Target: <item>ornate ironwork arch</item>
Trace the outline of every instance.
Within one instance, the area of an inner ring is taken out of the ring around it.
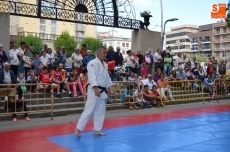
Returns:
[[[9,0],[0,0],[0,13],[6,12],[12,15],[31,17],[63,21],[70,22],[104,26],[120,28],[133,29],[140,29],[141,21],[135,19],[135,15],[136,14],[132,12],[135,11],[132,6],[130,0],[36,0],[36,4],[34,3],[28,4],[30,3],[23,3],[22,0],[19,1],[15,0],[7,1]],[[129,7],[131,11],[127,11],[127,7]],[[134,19],[130,19],[132,16]],[[125,17],[120,17],[123,15]]]

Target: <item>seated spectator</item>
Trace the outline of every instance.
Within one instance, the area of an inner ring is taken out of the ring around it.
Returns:
[[[220,64],[218,67],[218,72],[220,76],[220,78],[225,78],[226,70],[226,65],[223,59],[222,61],[221,59]]]
[[[208,74],[207,78],[205,78],[203,82],[204,88],[209,90],[210,96],[213,92],[214,82],[211,78],[211,76],[212,75]]]
[[[29,72],[29,77],[28,75],[26,83],[30,84],[34,84],[35,85],[28,86],[29,90],[29,92],[39,93],[38,92],[39,88],[38,84],[37,86],[38,81],[37,77],[35,75],[34,70],[31,69]]]
[[[229,79],[230,77],[230,65],[226,72],[226,78]]]
[[[193,74],[195,79],[197,79],[199,75],[198,70],[199,72],[199,68],[197,62],[195,62],[193,68],[192,67],[191,71]]]
[[[67,89],[69,93],[70,98],[71,97],[73,96],[71,90],[70,92],[69,86],[67,82],[66,80],[65,82],[65,77],[63,77],[63,73],[58,66],[55,66],[54,69],[55,71],[52,72],[51,79],[53,83],[52,84],[52,85],[57,87],[57,96],[58,98],[62,98],[61,94],[60,93],[60,88],[63,88],[64,86],[64,84]]]
[[[6,61],[3,65],[3,70],[0,70],[0,84],[17,84],[17,79],[12,70],[10,70],[10,64],[7,62]],[[15,111],[15,101],[17,102],[16,104],[16,108],[18,108],[22,107],[23,104],[24,106],[24,111],[27,111],[26,106],[23,100],[22,99],[22,91],[21,87],[15,86],[16,89],[17,87],[17,93],[15,97],[14,97],[9,97],[7,102],[5,102],[5,110],[8,107],[9,109],[10,107],[12,112]],[[13,114],[13,121],[15,122],[17,121],[16,114]],[[25,120],[30,120],[27,113],[25,113]],[[12,86],[8,86],[6,87],[10,87]],[[14,98],[14,100],[10,100],[13,99]],[[13,85],[12,87],[14,87]],[[8,106],[7,105],[8,103]]]
[[[25,74],[19,73],[17,79],[18,84],[21,84],[20,88],[21,88],[23,94],[26,94],[27,93],[27,89],[25,85],[22,85],[26,83],[26,81],[24,75]]]
[[[208,67],[207,70],[207,75],[210,75],[212,78],[212,74],[215,72],[213,71],[217,69],[214,67],[212,62],[211,62]]]
[[[157,86],[154,85],[152,89],[151,95],[152,97],[152,105],[157,106],[157,103],[160,102],[161,98],[161,97],[158,91],[157,90]]]
[[[200,67],[198,73],[198,79],[202,81],[202,83],[207,74],[203,68],[204,67]]]
[[[46,92],[49,93],[50,92],[51,80],[51,75],[52,74],[48,73],[48,67],[46,66],[44,66],[42,71],[39,76],[39,80],[41,84],[42,83]],[[58,85],[54,84],[53,87],[58,87]]]
[[[212,81],[216,81],[215,80],[218,75],[217,71],[216,70],[215,68],[213,71],[212,78],[211,76]]]
[[[91,51],[89,50],[87,50],[87,54],[88,55],[84,56],[83,61],[83,67],[86,67],[89,62],[94,59],[92,55],[91,56]]]
[[[155,71],[153,75],[153,79],[156,83],[160,78],[162,76],[160,76],[162,72],[160,68],[157,68],[156,73]]]
[[[159,79],[157,83],[158,83],[158,88],[159,86],[161,93],[162,98],[163,96],[163,100],[167,101],[167,99],[165,93],[166,92],[167,92],[170,98],[170,100],[174,100],[172,96],[172,94],[170,86],[169,86],[167,81],[164,79],[164,75],[162,73],[161,75],[161,79]]]
[[[154,85],[157,85],[155,81],[154,82],[153,78],[151,74],[148,74],[148,78],[143,81],[143,85],[147,85],[149,88],[150,91]]]
[[[83,68],[82,72],[79,77],[78,84],[78,86],[82,95],[85,95],[85,93],[83,89],[83,88],[86,84],[88,80],[87,72],[87,68]]]
[[[170,75],[170,81],[176,81],[180,79],[177,77],[176,70],[177,69],[173,68]]]
[[[226,86],[226,85],[223,80],[220,79],[220,76],[217,76],[214,82],[215,84],[215,90],[217,94],[222,95],[220,94],[225,94],[227,89]]]
[[[70,87],[72,87],[73,92],[73,96],[76,97],[77,97],[77,86],[79,78],[78,79],[77,67],[73,67],[72,71],[69,75],[68,80],[67,80]]]
[[[143,99],[143,96],[142,87],[139,88],[135,90],[137,91],[134,92],[134,96],[136,103],[136,105],[142,108],[149,108],[153,107],[150,105],[150,101],[147,101]],[[148,90],[148,85],[147,88]]]
[[[125,90],[124,91],[122,94],[122,102],[128,102],[129,106],[130,111],[131,110],[135,109],[139,109],[134,102],[133,87],[134,86],[130,85],[126,87],[128,88]]]
[[[179,69],[176,74],[178,79],[181,80],[188,80],[187,77],[187,76],[185,72],[185,70],[184,72],[182,68],[179,68]],[[181,82],[181,85],[184,90],[186,86],[186,88],[187,88],[189,84],[184,82]]]

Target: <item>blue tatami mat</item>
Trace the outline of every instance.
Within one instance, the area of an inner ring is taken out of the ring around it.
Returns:
[[[115,128],[107,130],[102,130],[108,135],[103,137],[93,135],[93,132],[82,133],[82,138],[78,139],[74,134],[70,134],[58,136],[48,137],[46,138],[53,142],[74,152],[167,152],[230,152],[230,112],[223,112],[221,113],[209,114],[192,117],[182,118],[158,122]]]

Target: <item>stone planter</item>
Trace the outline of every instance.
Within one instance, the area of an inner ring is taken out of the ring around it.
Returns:
[[[150,26],[150,20],[149,22],[151,16],[152,18],[152,15],[151,15],[142,15],[140,16],[144,18],[144,23],[143,23],[146,28],[144,29],[148,29],[149,24]]]

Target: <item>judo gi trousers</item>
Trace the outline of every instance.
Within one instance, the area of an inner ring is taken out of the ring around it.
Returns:
[[[88,96],[84,110],[77,124],[76,128],[80,130],[80,131],[84,130],[85,127],[87,123],[91,118],[94,114],[94,130],[96,131],[100,131],[102,129],[104,121],[105,114],[106,108],[106,103],[105,99],[100,98],[94,95],[94,91],[93,93],[92,91],[93,95],[90,95]]]

